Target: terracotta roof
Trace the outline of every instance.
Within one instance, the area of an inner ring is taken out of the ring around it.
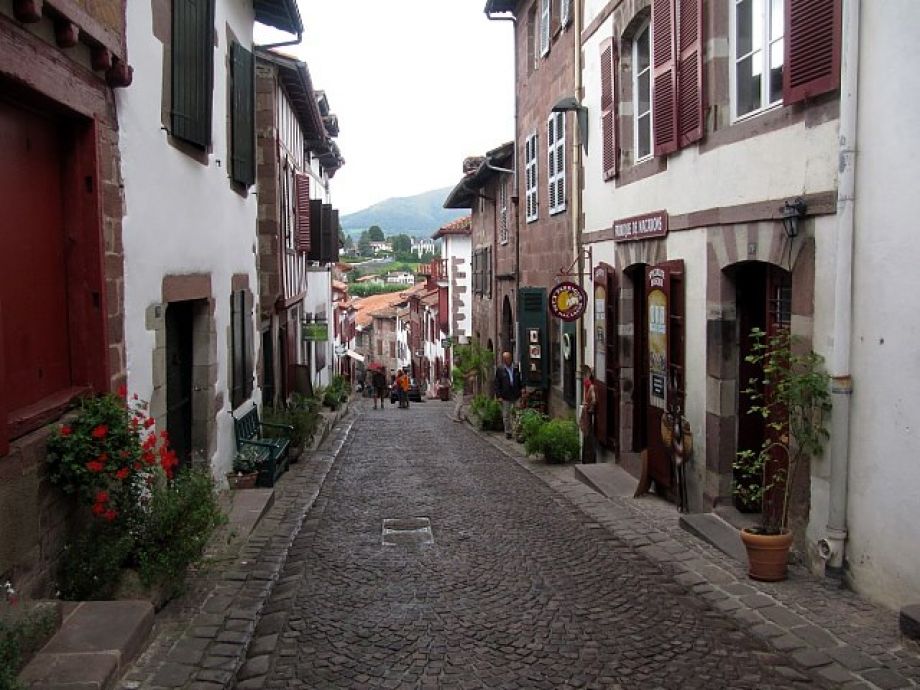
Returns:
[[[438,291],[436,290],[423,296],[421,302],[427,306],[434,306],[438,304],[439,300]]]
[[[514,147],[513,142],[507,142],[487,152],[479,168],[471,172],[464,171],[464,176],[449,193],[443,205],[444,208],[473,208],[480,190],[495,176],[501,174],[496,168],[507,170],[513,165]]]
[[[348,293],[348,284],[337,280],[332,280],[332,288],[341,292]]]
[[[443,226],[432,236],[432,239],[437,239],[447,235],[470,235],[471,231],[471,215],[467,215]]]
[[[368,296],[354,301],[353,304],[356,310],[356,323],[361,326],[369,325],[372,321],[374,312],[389,308],[405,300],[405,298],[402,293],[396,292]]]

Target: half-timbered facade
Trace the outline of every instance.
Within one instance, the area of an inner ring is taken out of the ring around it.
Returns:
[[[285,401],[293,391],[306,393],[313,385],[327,385],[334,371],[334,321],[331,267],[338,259],[338,212],[331,207],[329,181],[342,162],[339,154],[328,155],[334,146],[332,122],[320,107],[327,99],[314,90],[307,64],[271,51],[257,52],[256,85],[259,103],[256,113],[259,157],[258,179],[260,194],[258,219],[260,300],[259,317],[262,348],[261,373],[266,403],[276,404]]]

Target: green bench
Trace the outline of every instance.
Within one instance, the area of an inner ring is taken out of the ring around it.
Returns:
[[[294,430],[293,426],[280,424],[266,423],[260,420],[257,407],[254,405],[250,410],[238,418],[231,412],[234,422],[237,445],[238,450],[246,445],[256,446],[265,450],[268,457],[262,462],[257,481],[257,486],[266,487],[272,487],[277,480],[287,469],[289,460],[288,455],[290,444],[290,437]],[[283,431],[285,436],[265,436],[265,429]]]

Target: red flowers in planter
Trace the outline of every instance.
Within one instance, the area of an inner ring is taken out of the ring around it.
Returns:
[[[104,439],[108,434],[108,426],[104,424],[100,424],[92,430],[91,435],[94,439]]]

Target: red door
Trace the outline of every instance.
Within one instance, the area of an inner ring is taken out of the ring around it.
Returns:
[[[685,357],[684,338],[685,332],[683,274],[683,260],[674,260],[647,268],[645,285],[646,295],[648,376],[647,404],[648,456],[649,474],[659,488],[667,489],[672,486],[670,458],[661,438],[660,429],[661,416],[670,403],[678,402],[682,410],[685,397]]]
[[[11,413],[72,385],[67,302],[67,280],[62,201],[62,143],[58,124],[40,114],[0,101],[0,241],[4,250],[0,253],[0,301],[3,305],[2,325],[4,362],[2,387],[5,406]]]

